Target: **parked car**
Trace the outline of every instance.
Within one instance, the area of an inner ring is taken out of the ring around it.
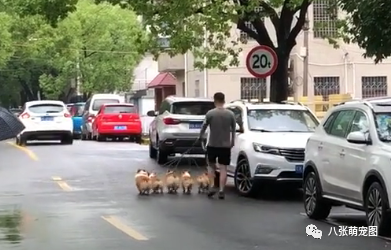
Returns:
[[[104,104],[102,105],[93,122],[92,129],[92,138],[98,141],[103,141],[109,138],[118,138],[121,140],[128,138],[132,141],[139,143],[141,143],[142,129],[142,125],[138,114],[133,104],[127,104],[123,103],[121,104],[116,103],[112,104]]]
[[[74,139],[80,139],[81,137],[82,117],[84,109],[85,103],[83,102],[79,102],[81,103],[67,104],[67,106],[68,110],[72,116],[73,126],[73,135]]]
[[[237,135],[235,141],[235,145],[231,151],[231,163],[228,167],[228,176],[233,178],[236,190],[243,196],[255,196],[261,192],[266,185],[283,183],[291,185],[295,187],[301,187],[304,161],[304,153],[306,142],[317,126],[319,122],[313,113],[306,107],[297,103],[287,103],[283,104],[269,103],[252,103],[244,101],[234,101],[225,106],[235,114],[237,122]]]
[[[88,140],[92,139],[92,125],[95,118],[95,117],[103,104],[112,103],[120,103],[122,99],[119,95],[113,94],[95,94],[86,101],[82,117],[81,138],[83,140]]]
[[[61,140],[62,144],[73,144],[73,125],[70,113],[68,112],[65,104],[61,101],[47,100],[41,100],[39,101],[34,101],[26,102],[22,109],[22,113],[19,117],[26,128],[21,134],[17,136],[16,141],[17,145],[25,145],[30,140]]]
[[[365,212],[368,226],[376,226],[380,235],[390,234],[391,228],[390,212],[391,188],[391,170],[390,166],[391,152],[391,98],[376,98],[367,100],[346,102],[335,107],[327,113],[321,124],[307,142],[304,173],[304,205],[307,216],[313,219],[322,220],[328,217],[333,206],[342,205]]]
[[[10,112],[16,116],[19,116],[21,114],[22,110],[23,109],[16,108],[12,108],[8,110],[10,111]]]
[[[214,104],[213,100],[200,98],[191,98],[170,96],[163,101],[158,112],[151,111],[147,112],[149,116],[154,116],[155,118],[150,125],[149,132],[150,143],[149,146],[149,152],[150,158],[156,159],[159,164],[164,164],[167,160],[169,155],[177,153],[200,154],[204,154],[204,151],[200,142],[195,144],[196,140],[199,136],[200,130],[206,114],[209,110],[214,108]]]

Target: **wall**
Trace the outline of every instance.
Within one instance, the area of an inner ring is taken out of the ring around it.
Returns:
[[[134,71],[134,83],[132,87],[132,91],[133,90],[145,89],[149,82],[153,80],[159,73],[158,70],[158,66],[157,62],[153,60],[153,56],[151,55],[146,55],[142,61],[139,64]]]

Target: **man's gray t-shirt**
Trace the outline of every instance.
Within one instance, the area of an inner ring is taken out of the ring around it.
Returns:
[[[211,147],[222,148],[231,148],[231,142],[232,134],[235,134],[236,122],[235,117],[232,111],[224,108],[215,108],[207,112],[205,119],[202,129],[201,134],[205,132],[209,125],[209,138],[207,146]]]

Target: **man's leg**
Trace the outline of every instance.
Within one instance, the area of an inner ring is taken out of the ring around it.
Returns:
[[[227,182],[227,168],[229,164],[230,166],[231,153],[230,148],[221,148],[218,157],[218,161],[220,173],[219,186],[219,197],[220,199],[224,199],[225,197],[224,193],[226,184]]]
[[[208,172],[208,176],[210,183],[210,185],[208,195],[210,197],[216,194],[215,186],[218,185],[219,185],[219,183],[215,183],[216,169],[216,150],[213,148],[208,147],[207,150],[207,156]]]

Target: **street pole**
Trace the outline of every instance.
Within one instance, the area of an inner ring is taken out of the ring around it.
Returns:
[[[309,107],[315,112],[313,89],[309,90],[309,81],[308,83],[309,75],[309,24],[308,13],[307,13],[305,21],[303,28],[304,34],[303,46],[305,51],[305,54],[303,62],[303,96],[307,96],[307,99],[309,103]]]

